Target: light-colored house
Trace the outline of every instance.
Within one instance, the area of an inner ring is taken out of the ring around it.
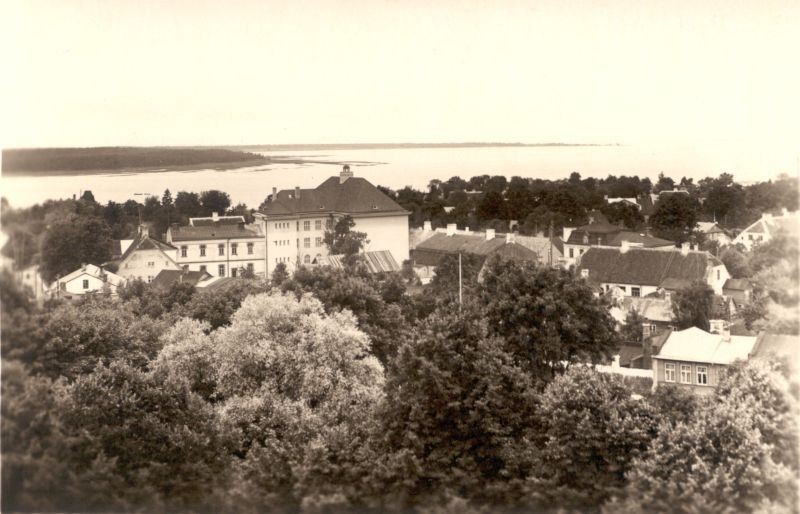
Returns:
[[[723,370],[736,360],[746,360],[753,349],[757,338],[752,336],[731,336],[727,334],[713,334],[698,328],[694,327],[679,331],[673,331],[666,340],[657,355],[652,355],[653,367],[653,385],[654,389],[661,384],[670,384],[685,387],[699,394],[710,394],[718,383]]]
[[[402,269],[389,251],[368,251],[360,254],[366,269],[371,273],[377,273],[398,272]],[[340,269],[345,268],[344,255],[327,255],[314,260],[313,264],[321,266],[329,266],[333,268]]]
[[[707,241],[716,241],[721,246],[730,244],[732,240],[730,236],[715,222],[697,222],[696,230],[704,236]]]
[[[181,269],[175,270],[169,270],[165,269],[158,273],[151,283],[151,288],[163,291],[169,290],[175,283],[185,283],[196,287],[199,282],[211,278],[211,275],[206,272],[185,270]]]
[[[688,244],[684,244],[681,248],[668,251],[658,249],[632,248],[624,243],[618,248],[593,247],[585,252],[576,268],[579,274],[606,292],[617,286],[626,296],[643,297],[655,293],[660,289],[674,291],[688,287],[694,281],[704,281],[718,294],[722,294],[723,286],[730,277],[725,265],[718,259],[707,252],[689,250]]]
[[[245,269],[260,277],[265,275],[265,243],[260,224],[245,225],[244,218],[237,216],[219,216],[215,215],[209,218],[192,218],[189,225],[184,226],[172,225],[167,232],[167,242],[176,248],[175,261],[180,268],[191,271],[206,272],[215,277],[237,276]]]
[[[144,230],[128,244],[125,240],[121,241],[126,247],[118,261],[117,274],[127,280],[141,279],[149,284],[163,270],[178,270],[182,268],[176,263],[177,248],[150,237]]]
[[[351,230],[367,233],[367,241],[364,251],[389,251],[396,262],[401,263],[409,258],[409,241],[408,212],[364,178],[354,176],[346,164],[338,177],[331,177],[314,189],[274,190],[262,210],[254,214],[261,229],[261,236],[265,249],[262,262],[267,273],[271,274],[277,264],[284,263],[290,272],[299,266],[308,265],[328,255],[328,250],[323,241],[326,229],[332,228],[337,220],[347,215],[351,217],[356,225]]]
[[[742,244],[746,249],[750,250],[756,245],[767,242],[778,234],[782,232],[794,237],[798,237],[798,220],[800,220],[800,211],[789,212],[785,208],[780,215],[774,215],[770,213],[764,213],[760,219],[746,228],[733,239],[732,244]]]
[[[49,293],[54,296],[68,299],[81,296],[90,293],[107,292],[112,295],[116,295],[117,288],[125,283],[125,278],[92,264],[88,264],[57,280],[51,287]]]

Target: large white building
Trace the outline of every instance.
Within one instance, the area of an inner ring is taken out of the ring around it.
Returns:
[[[797,237],[798,233],[798,221],[800,218],[800,211],[788,212],[785,208],[781,215],[774,215],[770,213],[764,213],[760,219],[746,228],[732,240],[732,244],[742,244],[748,251],[759,244],[767,242],[778,234],[782,232],[790,236]]]
[[[263,276],[265,271],[265,250],[264,237],[260,230],[259,224],[246,225],[243,216],[219,216],[215,215],[207,218],[191,218],[188,226],[173,225],[168,229],[166,237],[168,243],[176,248],[175,262],[184,270],[206,272],[215,277],[238,276],[245,270],[257,275]]]
[[[339,177],[331,177],[314,189],[274,190],[265,206],[254,216],[261,225],[262,239],[265,245],[264,264],[267,274],[271,273],[279,263],[284,263],[290,272],[299,266],[310,265],[316,260],[328,256],[327,248],[323,241],[325,230],[340,218],[349,215],[356,222],[353,230],[366,233],[368,242],[365,246],[364,251],[389,251],[398,264],[409,258],[408,212],[364,178],[354,177],[349,166],[345,165]]]

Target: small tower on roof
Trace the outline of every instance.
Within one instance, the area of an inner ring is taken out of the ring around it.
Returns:
[[[352,178],[353,174],[348,164],[344,164],[342,170],[340,173],[340,184],[344,183],[348,178]]]

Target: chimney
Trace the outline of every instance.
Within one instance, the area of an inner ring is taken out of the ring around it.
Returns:
[[[465,227],[465,231],[466,233],[470,233],[470,229],[467,225],[467,227]]]
[[[629,241],[625,240],[622,240],[620,246],[620,253],[622,254],[626,253],[630,249],[630,245]]]
[[[782,210],[782,216],[788,216],[788,209],[785,207],[783,207]]]
[[[491,240],[495,238],[495,229],[486,229],[486,235],[485,233],[486,240]]]
[[[690,249],[690,243],[686,242],[685,242],[681,244],[681,254],[686,257],[689,253]]]
[[[568,241],[572,232],[575,228],[576,227],[563,227],[563,241]]]
[[[212,219],[213,221],[217,221],[219,217],[219,214],[216,212],[212,212]]]
[[[295,193],[294,197],[295,199],[299,199],[300,197],[300,190],[299,186],[295,186]]]
[[[665,290],[664,293],[664,299],[669,302],[671,302],[671,291],[667,290]]]
[[[772,220],[773,216],[772,213],[764,213],[763,216],[764,219],[767,220]]]
[[[455,224],[447,224],[446,231],[446,235],[448,236],[454,236],[457,230],[457,225]]]
[[[271,200],[274,201],[277,199],[277,188],[275,187],[272,188],[272,193]]]
[[[423,224],[423,231],[426,232],[431,232],[432,230],[432,225],[430,220],[426,220]]]
[[[352,174],[349,164],[344,164],[342,170],[340,173],[340,184],[344,183],[349,178],[353,177],[353,172]]]
[[[507,232],[509,233],[506,233],[506,243],[514,243],[516,242],[515,237],[515,233],[511,232]]]
[[[643,354],[642,355],[642,369],[650,369],[652,366],[652,356],[653,350],[651,338],[647,337],[643,338],[642,345]]]

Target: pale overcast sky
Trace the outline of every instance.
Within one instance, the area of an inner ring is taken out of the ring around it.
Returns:
[[[6,0],[3,10],[3,146],[192,145],[290,143],[502,141],[511,142],[567,142],[678,145],[713,144],[740,148],[744,145],[781,154],[781,162],[793,164],[800,151],[800,2],[790,1],[544,1],[451,2],[405,1],[159,1]]]

